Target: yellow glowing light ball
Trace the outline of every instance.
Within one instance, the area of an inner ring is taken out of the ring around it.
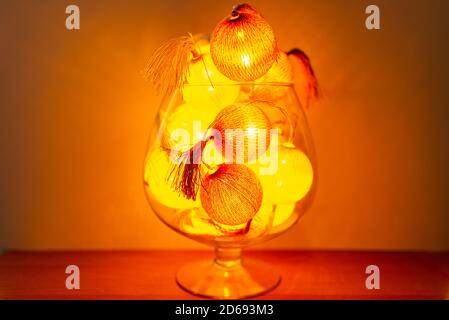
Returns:
[[[169,179],[168,178],[172,165],[169,156],[166,152],[159,149],[155,149],[151,153],[145,165],[144,178],[145,185],[148,190],[147,190],[158,202],[167,207],[178,209],[186,209],[200,206],[199,203],[192,200],[188,200],[172,189],[171,185],[173,178]]]
[[[213,108],[226,106],[233,103],[238,97],[240,89],[238,85],[220,73],[214,64],[211,58],[209,45],[204,45],[198,49],[200,54],[199,58],[193,60],[189,65],[189,75],[187,78],[187,84],[183,89],[183,97],[185,102],[200,105],[207,106]]]
[[[220,109],[218,108],[212,108],[201,104],[197,105],[189,104],[183,104],[175,109],[175,111],[169,116],[164,133],[163,142],[165,148],[172,148],[176,146],[178,150],[184,151],[189,149],[196,143],[202,140],[209,126],[214,120]]]
[[[268,198],[266,200],[274,204],[285,204],[294,203],[302,199],[310,190],[314,177],[312,165],[308,157],[302,152],[291,144],[286,143],[279,147],[277,166],[272,163],[267,165],[258,163],[250,166],[258,175],[263,188],[264,196]],[[261,169],[270,167],[269,173],[261,171]],[[265,158],[262,163],[265,163]]]
[[[214,30],[211,36],[211,52],[212,58],[216,66],[224,75],[233,80],[238,81],[252,81],[258,79],[268,71],[274,62],[277,54],[277,47],[274,33],[272,28],[268,23],[254,8],[247,4],[241,4],[234,7],[231,15],[219,23]]]

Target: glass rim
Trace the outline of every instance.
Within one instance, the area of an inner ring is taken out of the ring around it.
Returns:
[[[199,82],[187,83],[183,84],[183,87],[190,87],[213,86],[211,87],[218,86],[222,86],[220,87],[229,86],[239,86],[243,85],[260,86],[276,86],[287,87],[291,87],[293,86],[293,82],[259,82],[251,81],[249,82],[235,82],[231,83],[225,82],[216,82],[212,83],[208,82]]]

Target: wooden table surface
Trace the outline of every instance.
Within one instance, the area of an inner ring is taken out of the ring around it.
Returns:
[[[0,299],[195,299],[197,298],[181,290],[174,281],[175,271],[185,263],[203,258],[212,258],[212,252],[202,251],[89,251],[87,252],[9,252],[0,256]],[[247,258],[261,259],[277,267],[282,275],[282,282],[275,290],[258,298],[263,299],[449,299],[449,253],[409,253],[310,251],[250,251],[244,253]],[[72,263],[80,267],[80,290],[66,290],[65,285],[66,276],[65,268]],[[380,267],[380,290],[368,290],[365,286],[366,277],[365,268],[372,263]]]

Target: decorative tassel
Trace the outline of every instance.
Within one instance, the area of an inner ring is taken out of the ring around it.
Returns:
[[[317,79],[316,77],[309,58],[303,51],[297,48],[295,48],[286,53],[288,56],[292,56],[298,59],[300,63],[305,70],[305,76],[307,84],[306,85],[306,93],[307,97],[305,97],[305,104],[306,108],[308,108],[309,104],[318,100],[321,96]],[[301,84],[302,87],[305,84]]]
[[[181,88],[184,83],[185,83],[189,73],[189,64],[191,60],[195,58],[197,54],[195,48],[195,41],[193,36],[190,33],[189,35],[169,40],[159,47],[152,56],[144,71],[144,77],[150,80],[160,93],[166,94],[170,94],[173,90]]]
[[[186,199],[191,199],[195,201],[201,181],[202,169],[202,153],[207,143],[209,139],[196,143],[191,149],[180,153],[181,154],[174,159],[171,155],[171,159],[174,164],[168,178],[171,182],[171,187],[179,193],[184,195]]]
[[[169,154],[164,150],[159,148],[154,148],[151,152],[145,163],[144,178],[146,192],[157,200],[161,204],[166,207],[180,210],[184,210],[199,206],[199,204],[180,196],[181,195],[171,188],[171,181],[167,181],[167,176],[172,168],[172,163],[169,158]]]

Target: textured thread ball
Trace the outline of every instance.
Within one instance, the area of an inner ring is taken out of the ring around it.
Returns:
[[[255,173],[245,165],[223,164],[213,174],[209,175],[204,179],[200,193],[201,204],[211,219],[215,222],[226,225],[238,225],[246,223],[252,219],[258,211],[262,203],[263,193],[261,184]]]
[[[271,124],[262,107],[270,107],[269,103],[258,101],[248,103],[238,103],[224,108],[216,117],[211,128],[217,131],[214,135],[214,142],[217,148],[227,160],[229,162],[240,163],[245,163],[254,159],[261,155],[266,151],[270,144]],[[229,153],[232,149],[232,154]]]
[[[255,9],[250,6],[245,4],[236,7],[231,15],[220,22],[213,31],[210,45],[212,58],[218,70],[230,79],[237,81],[252,81],[257,79],[264,75],[270,68],[276,59],[277,51],[275,36],[272,28],[268,23]]]

